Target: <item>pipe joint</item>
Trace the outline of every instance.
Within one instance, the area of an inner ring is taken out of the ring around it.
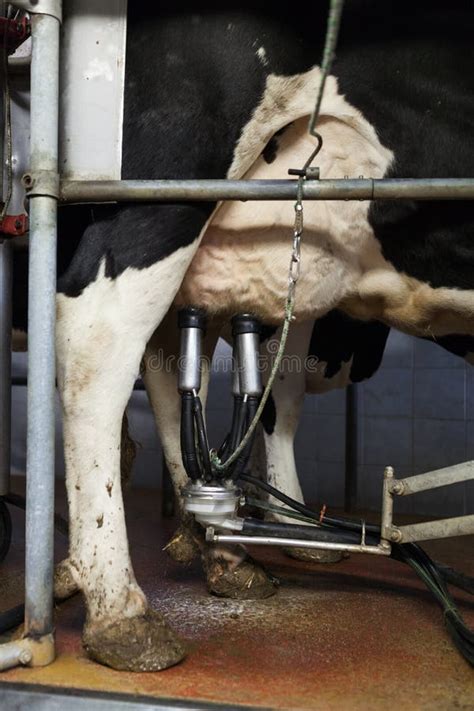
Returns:
[[[49,170],[36,170],[24,174],[21,180],[22,184],[26,191],[27,198],[36,197],[49,197],[58,200],[60,191],[60,178],[57,172]]]

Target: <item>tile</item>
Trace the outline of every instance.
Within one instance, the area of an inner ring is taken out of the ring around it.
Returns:
[[[358,466],[357,493],[357,508],[379,511],[381,508],[383,484],[383,475],[384,467],[380,465],[371,465],[366,464]]]
[[[316,457],[319,462],[344,462],[345,454],[345,415],[328,415],[317,415],[315,418],[315,429],[313,435],[316,441]]]
[[[466,413],[467,419],[471,419],[474,420],[474,367],[466,364]]]
[[[303,457],[298,457],[296,460],[296,466],[298,474],[298,478],[302,489],[305,502],[309,504],[312,504],[318,501],[319,496],[318,491],[318,468],[315,461],[312,459],[307,459]]]
[[[318,401],[317,409],[319,414],[338,414],[340,415],[345,413],[346,393],[346,389],[337,389],[323,394],[317,395]]]
[[[310,414],[303,414],[300,420],[295,439],[295,453],[298,458],[305,459],[315,462],[317,453],[318,421],[317,416]]]
[[[446,350],[434,342],[419,338],[415,338],[414,362],[415,368],[457,368],[462,369],[464,366],[464,360]]]
[[[364,415],[369,416],[412,416],[412,385],[413,371],[408,369],[392,368],[387,370],[380,370],[368,381],[362,385],[362,391]]]
[[[317,488],[318,498],[315,503],[319,506],[325,504],[332,507],[341,507],[344,503],[344,490],[345,468],[343,463],[329,462],[318,462],[317,469]]]
[[[362,464],[367,465],[377,465],[383,467],[390,465],[395,467],[411,465],[412,457],[412,421],[408,418],[367,417],[363,419],[362,425],[364,429],[363,440]]]
[[[415,419],[414,424],[414,441],[413,445],[414,459],[414,474],[422,473],[465,461],[466,457],[465,434],[466,429],[463,421]]]
[[[414,355],[414,345],[415,339],[395,329],[391,329],[387,341],[381,366],[381,369],[400,368],[412,368]]]
[[[434,369],[416,369],[414,375],[414,417],[454,420],[463,420],[465,416],[465,369],[441,368]]]

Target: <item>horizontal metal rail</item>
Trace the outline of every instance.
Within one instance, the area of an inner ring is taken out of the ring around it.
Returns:
[[[393,530],[398,532],[397,541],[403,543],[434,539],[447,538],[474,534],[474,514],[464,516],[399,526]]]
[[[239,543],[248,545],[282,546],[334,551],[345,551],[355,553],[363,553],[388,556],[391,552],[390,546],[374,545],[335,543],[288,538],[267,536],[262,536],[242,535],[238,534],[234,535],[220,534],[215,534],[207,540],[217,543]]]
[[[394,480],[390,487],[391,493],[402,496],[411,495],[416,493],[466,481],[474,480],[474,460],[430,472],[401,479]]]
[[[76,181],[62,180],[60,188],[60,201],[64,203],[107,202],[200,201],[239,200],[296,200],[297,180],[164,180]],[[458,179],[361,179],[338,179],[306,180],[303,185],[303,197],[307,200],[375,200],[379,199],[394,200],[402,199],[431,200],[474,200],[474,178]]]

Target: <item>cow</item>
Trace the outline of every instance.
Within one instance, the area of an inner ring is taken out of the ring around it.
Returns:
[[[63,414],[65,459],[70,521],[70,548],[64,574],[83,592],[88,612],[82,641],[91,658],[120,670],[159,670],[180,662],[185,652],[181,641],[149,605],[134,576],[128,548],[120,482],[120,441],[122,417],[145,351],[150,355],[165,330],[169,310],[190,304],[204,308],[218,325],[234,314],[249,310],[270,326],[281,324],[284,312],[292,207],[287,203],[226,205],[187,203],[103,205],[61,209],[61,238],[78,245],[57,283],[57,374]],[[198,6],[178,0],[172,7],[162,2],[129,3],[123,134],[122,177],[126,179],[285,177],[288,167],[301,167],[316,144],[305,129],[321,79],[320,61],[327,17],[327,2],[272,8],[259,0],[229,6],[207,3]],[[408,3],[404,0],[352,0],[345,9],[336,61],[326,85],[318,127],[325,143],[317,159],[323,177],[466,177],[473,173],[467,146],[474,113],[472,65],[472,10],[468,1]],[[374,320],[418,336],[473,336],[472,204],[422,203],[407,199],[393,203],[341,202],[306,204],[301,276],[295,310],[295,325],[320,318],[336,308],[358,320]],[[224,555],[234,565],[254,565],[229,548]],[[277,157],[270,162],[259,156],[268,144],[267,160],[277,142]]]

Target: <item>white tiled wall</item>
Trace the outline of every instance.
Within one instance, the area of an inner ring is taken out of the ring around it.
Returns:
[[[380,504],[383,468],[390,463],[401,476],[419,473],[474,458],[474,371],[460,359],[448,353],[435,344],[408,337],[391,331],[382,366],[375,377],[357,387],[359,440],[358,481],[358,502],[361,507],[378,508]],[[296,462],[307,501],[342,506],[344,491],[344,476],[345,392],[334,391],[325,395],[307,397],[296,439]],[[135,392],[128,409],[132,435],[139,444],[133,485],[161,486],[161,451],[145,392]],[[422,513],[451,515],[474,511],[474,487],[472,482],[401,500],[398,509]],[[209,394],[207,416],[212,444],[220,443],[227,431],[230,419],[230,374],[220,370],[213,376]],[[15,387],[13,391],[13,466],[20,471],[25,469],[26,397],[25,388]],[[58,426],[57,449],[57,475],[63,475],[63,466],[60,434]],[[25,356],[17,353],[14,358],[16,374],[25,374]],[[226,344],[220,344],[220,357],[231,356]]]

